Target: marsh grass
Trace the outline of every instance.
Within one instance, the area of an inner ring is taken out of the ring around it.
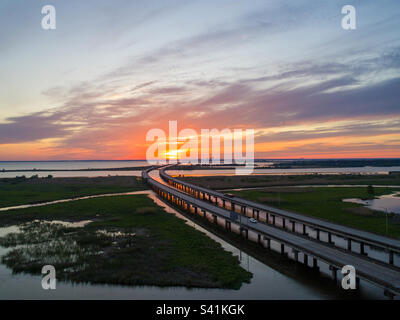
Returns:
[[[135,195],[89,199],[38,207],[3,212],[0,216],[0,225],[11,224],[20,224],[22,232],[9,235],[0,239],[0,245],[15,247],[3,257],[3,262],[15,272],[26,272],[39,274],[42,266],[46,264],[52,264],[56,267],[58,279],[76,282],[133,285],[182,286],[239,289],[243,282],[249,282],[252,274],[241,267],[238,258],[223,249],[221,245],[189,226],[182,220],[166,212],[145,195]],[[61,225],[44,222],[53,220],[76,221],[92,219],[96,220],[80,228],[71,228]],[[33,222],[38,219],[42,222]]]
[[[5,207],[26,204],[31,204],[64,199],[93,195],[111,193],[127,192],[147,189],[147,187],[142,181],[140,177],[118,176],[87,178],[82,177],[68,178],[55,178],[51,179],[43,178],[24,179],[18,178],[6,178],[0,179],[0,207]]]
[[[370,199],[372,195],[368,194],[367,187],[320,187],[316,188],[310,187],[305,188],[298,188],[307,192],[295,192],[289,191],[280,193],[280,203],[275,202],[276,192],[271,192],[266,188],[255,190],[231,191],[235,194],[247,199],[268,204],[272,206],[292,211],[356,228],[376,233],[386,235],[386,221],[385,214],[366,208],[359,204],[343,202],[343,199],[350,198]],[[400,226],[399,215],[393,214],[389,214],[388,232],[388,236],[400,238]],[[375,196],[390,194],[399,189],[387,187],[375,188]],[[271,199],[274,201],[267,201]]]

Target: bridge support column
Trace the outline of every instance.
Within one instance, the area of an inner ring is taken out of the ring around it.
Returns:
[[[389,251],[389,264],[392,265],[394,264],[394,253],[393,251]]]
[[[319,270],[319,269],[318,265],[317,260],[314,256],[312,262],[312,268],[317,271]]]
[[[227,220],[225,220],[225,229],[231,231],[231,222]]]
[[[285,229],[286,227],[286,219],[284,218],[282,218],[282,228]]]
[[[280,245],[280,250],[281,254],[282,254],[286,253],[284,251],[284,245],[282,242]]]
[[[261,244],[261,236],[262,235],[258,234],[258,239],[257,240],[258,244]]]
[[[332,235],[329,231],[328,233],[328,243],[331,244],[332,244]]]
[[[307,235],[306,229],[306,225],[304,223],[303,226],[303,233],[302,231],[303,235]]]
[[[297,263],[298,261],[298,257],[299,251],[295,249],[292,249],[292,251],[294,255],[294,259]]]
[[[213,221],[216,225],[217,223],[217,215],[213,215]]]
[[[329,266],[329,268],[331,271],[332,280],[336,282],[337,280],[337,270],[339,269],[333,266]]]
[[[224,198],[223,200],[222,198],[222,205],[224,209],[226,207],[225,202]]]
[[[256,219],[259,220],[259,214],[260,214],[259,210],[256,210]],[[266,220],[268,223],[268,214],[266,214]]]
[[[320,240],[320,230],[319,229],[315,229],[316,233],[316,239],[319,240]]]
[[[295,225],[296,227],[295,221],[291,221],[292,225],[292,231],[294,234],[295,230]]]
[[[362,255],[366,255],[365,250],[365,244],[361,242],[360,245],[360,254]]]
[[[198,209],[195,205],[194,209],[194,213],[197,214],[198,213]]]
[[[347,240],[347,250],[350,251],[351,251],[351,240],[349,237]]]
[[[269,249],[270,249],[270,241],[272,241],[268,238],[264,236],[264,240],[266,241],[266,248]]]
[[[303,256],[303,261],[304,265],[308,266],[308,255],[304,253]]]
[[[203,217],[206,217],[206,211],[205,210],[201,210],[203,214]]]
[[[235,205],[232,201],[231,204],[231,211],[235,212]]]
[[[275,215],[271,215],[272,217],[272,225],[275,226]]]

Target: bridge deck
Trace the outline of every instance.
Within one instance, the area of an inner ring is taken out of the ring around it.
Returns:
[[[363,242],[378,246],[382,246],[393,249],[400,252],[400,240],[390,238],[376,234],[338,224],[323,220],[317,218],[296,213],[272,207],[248,200],[236,196],[230,197],[227,196],[223,193],[191,184],[170,176],[165,171],[164,174],[168,176],[168,178],[197,190],[228,201],[233,201],[234,203],[279,215],[299,222],[303,222],[308,225],[340,235],[344,237],[349,237],[356,240],[362,240]]]

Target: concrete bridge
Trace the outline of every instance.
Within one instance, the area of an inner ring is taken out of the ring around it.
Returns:
[[[223,193],[194,185],[172,177],[165,172],[168,167],[160,169],[160,175],[167,183],[175,188],[191,195],[198,199],[204,200],[219,206],[239,213],[246,216],[252,217],[262,222],[311,237],[312,232],[316,240],[322,241],[334,246],[363,255],[368,255],[365,251],[365,246],[368,246],[379,249],[386,253],[386,259],[382,260],[372,256],[370,258],[399,267],[399,263],[395,264],[394,254],[400,255],[400,240],[390,238],[323,220],[272,207],[248,200],[235,196],[229,196]],[[325,238],[320,237],[324,232]],[[338,237],[342,240],[338,242]]]
[[[314,269],[318,269],[318,261],[328,265],[333,279],[337,281],[337,273],[344,265],[352,265],[356,270],[357,280],[362,279],[382,288],[387,296],[392,298],[396,295],[400,295],[400,269],[393,262],[394,252],[398,252],[398,241],[366,232],[329,223],[329,229],[324,221],[265,206],[236,197],[230,197],[221,193],[181,181],[168,175],[165,171],[169,166],[158,169],[149,169],[142,172],[142,177],[162,199],[174,205],[191,214],[196,214],[224,227],[228,231],[235,232],[241,235],[247,240],[257,242],[264,248],[278,247],[280,252]],[[388,250],[389,256],[389,261],[379,261],[367,256],[361,246],[359,252],[352,251],[351,240]],[[341,235],[350,240],[350,247],[344,248],[335,245],[331,242],[323,242],[318,231],[316,237],[312,237],[307,234],[310,227],[331,235],[328,239],[332,240],[332,235],[337,236]],[[160,179],[151,178],[151,170],[159,170]],[[291,228],[287,228],[285,221],[290,215]],[[253,223],[249,221],[253,216],[258,219],[260,223]],[[239,219],[236,218],[235,209],[239,208]],[[295,224],[301,224],[300,233]],[[277,218],[281,218],[281,224],[276,223]],[[357,231],[356,235],[350,234],[351,230]],[[325,223],[320,226],[320,221]]]

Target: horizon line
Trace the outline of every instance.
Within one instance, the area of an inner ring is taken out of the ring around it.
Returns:
[[[400,160],[399,157],[373,157],[369,158],[255,158],[254,161],[258,161],[287,160],[304,160],[306,161],[317,160],[321,161],[326,160]],[[70,162],[87,161],[85,162],[94,161],[142,161],[147,162],[147,159],[64,159],[60,160],[0,160],[0,162]]]

